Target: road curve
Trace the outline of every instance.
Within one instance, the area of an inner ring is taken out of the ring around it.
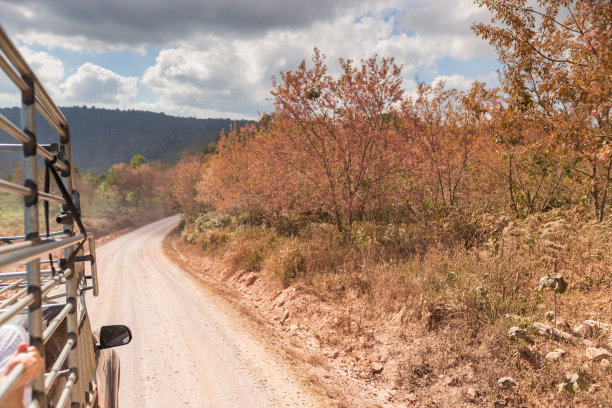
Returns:
[[[184,407],[213,408],[314,407],[318,406],[310,396],[300,388],[296,379],[289,373],[285,364],[280,362],[248,332],[240,315],[226,306],[224,302],[200,287],[195,280],[165,257],[161,245],[163,238],[179,220],[176,216],[150,224],[97,248],[100,296],[96,298],[90,296],[87,300],[93,328],[106,324],[126,324],[131,328],[134,338],[130,345],[117,348],[121,361],[120,407]]]

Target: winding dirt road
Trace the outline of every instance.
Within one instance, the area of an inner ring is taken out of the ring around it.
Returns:
[[[131,328],[134,338],[130,345],[117,348],[121,359],[120,406],[125,407],[208,407],[212,408],[305,407],[317,407],[315,400],[302,389],[286,365],[273,356],[248,330],[243,317],[226,306],[223,301],[202,288],[193,278],[166,258],[161,247],[163,238],[177,223],[178,217],[170,217],[136,230],[102,246],[97,250],[100,282],[100,297],[87,299],[93,328],[105,324],[126,324]]]

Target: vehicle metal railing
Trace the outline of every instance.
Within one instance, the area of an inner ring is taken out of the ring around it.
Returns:
[[[30,344],[36,346],[43,359],[46,344],[65,320],[66,324],[66,339],[55,362],[32,381],[32,402],[29,408],[74,406],[83,407],[93,405],[97,390],[93,361],[93,340],[90,328],[82,326],[85,315],[83,293],[90,289],[98,296],[98,286],[93,235],[85,230],[80,219],[80,209],[74,183],[69,126],[66,119],[2,28],[0,26],[0,68],[21,92],[21,122],[19,127],[0,114],[0,130],[17,140],[18,144],[0,144],[0,152],[23,152],[23,183],[19,184],[13,181],[0,180],[0,192],[21,196],[24,203],[24,234],[0,237],[0,294],[5,299],[0,299],[0,326],[10,321],[17,315],[27,313]],[[62,226],[62,231],[49,232],[48,204],[45,204],[46,233],[40,233],[39,206],[40,201],[61,204],[61,213],[57,220]],[[36,111],[54,129],[58,137],[58,143],[38,144],[36,136]],[[20,363],[0,384],[0,406],[25,369]],[[45,181],[45,191],[38,186],[39,175],[43,169],[52,176],[61,195],[55,195],[46,190],[49,184]],[[66,382],[56,401],[48,401],[48,395],[58,377],[64,377]],[[44,320],[44,309],[51,306],[61,310],[51,319]],[[91,275],[85,276],[84,262],[91,263]],[[63,257],[55,260],[52,255],[63,249]],[[64,299],[64,304],[50,303],[54,299]],[[40,158],[44,159],[45,167],[39,167]],[[64,286],[64,290],[54,294],[60,286]],[[85,255],[86,242],[90,253]],[[41,269],[41,265],[46,265],[47,269]]]

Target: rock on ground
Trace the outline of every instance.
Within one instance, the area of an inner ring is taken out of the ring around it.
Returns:
[[[606,359],[610,360],[612,358],[612,354],[611,352],[607,350],[602,348],[588,347],[586,350],[586,356],[590,359],[594,361],[600,361]]]

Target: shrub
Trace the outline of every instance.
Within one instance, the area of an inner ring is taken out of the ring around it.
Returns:
[[[198,238],[198,242],[201,247],[206,250],[214,250],[227,243],[230,237],[229,232],[214,228],[216,229],[208,229],[200,233]]]
[[[306,259],[298,242],[295,238],[293,238],[288,240],[280,246],[272,253],[268,262],[267,261],[267,266],[280,280],[283,287],[287,287],[297,278],[306,273]]]
[[[261,227],[241,227],[236,230],[234,234],[234,238],[231,243],[231,251],[227,254],[231,262],[237,267],[242,268],[248,271],[259,271],[264,261],[274,247],[278,245],[278,236],[274,231]]]

